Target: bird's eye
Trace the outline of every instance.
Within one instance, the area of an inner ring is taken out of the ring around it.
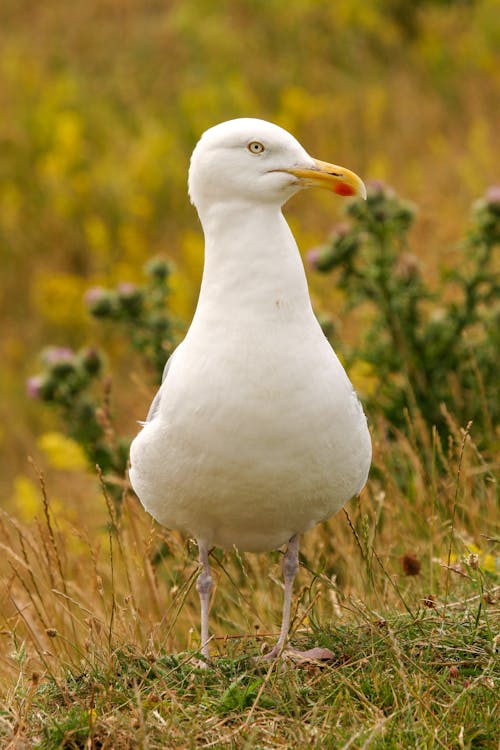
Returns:
[[[258,154],[262,153],[265,149],[263,144],[259,142],[255,141],[249,143],[247,147],[249,151],[253,154]]]

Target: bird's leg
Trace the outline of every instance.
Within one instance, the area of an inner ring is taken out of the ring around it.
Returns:
[[[292,593],[294,579],[299,566],[299,535],[295,535],[290,540],[283,558],[284,597],[281,629],[279,638],[273,649],[264,656],[265,659],[274,659],[279,655],[283,648],[289,631]]]
[[[305,651],[300,651],[292,647],[288,647],[284,650],[285,642],[289,632],[292,591],[294,579],[299,566],[299,535],[294,535],[289,542],[283,560],[284,594],[283,612],[281,629],[279,638],[274,648],[262,657],[269,660],[277,658],[281,653],[296,663],[304,663],[312,661],[319,662],[330,661],[336,657],[333,652],[327,648],[318,647],[314,647]]]
[[[202,540],[197,540],[199,551],[199,559],[202,569],[199,575],[196,583],[196,587],[199,594],[201,607],[201,652],[203,656],[207,661],[210,659],[209,638],[209,607],[210,595],[213,588],[213,582],[208,557],[209,548],[206,542]],[[199,666],[208,666],[204,660]]]

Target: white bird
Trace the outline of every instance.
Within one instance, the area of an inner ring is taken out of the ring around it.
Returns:
[[[130,482],[147,511],[164,526],[185,530],[197,539],[201,569],[197,584],[201,606],[201,654],[209,661],[208,609],[213,584],[208,557],[212,546],[256,552],[273,550],[287,544],[283,560],[284,590],[283,616],[279,640],[265,658],[275,658],[282,652],[288,634],[293,581],[298,568],[299,536],[335,513],[365,485],[371,461],[371,442],[365,415],[345,371],[323,333],[312,310],[304,268],[293,236],[280,208],[295,193],[305,187],[325,187],[341,195],[367,197],[361,178],[347,169],[313,159],[292,135],[278,126],[258,119],[243,118],[224,122],[204,132],[192,155],[189,172],[189,195],[198,212],[205,235],[205,260],[198,305],[187,335],[167,362],[161,386],[153,401],[146,421],[131,445]]]

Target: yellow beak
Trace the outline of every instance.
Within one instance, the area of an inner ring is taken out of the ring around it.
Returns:
[[[305,168],[289,169],[283,170],[297,177],[304,186],[311,187],[319,187],[327,189],[342,196],[358,196],[366,200],[366,188],[360,177],[353,172],[343,167],[318,160],[314,160],[315,166],[310,168]]]

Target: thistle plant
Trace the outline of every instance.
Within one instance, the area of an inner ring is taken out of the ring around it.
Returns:
[[[85,297],[89,311],[94,318],[119,324],[128,337],[131,348],[139,352],[153,373],[154,381],[160,384],[164,366],[173,346],[173,335],[172,322],[167,309],[169,268],[167,262],[161,258],[154,258],[145,265],[144,270],[149,280],[145,287],[129,283],[119,283],[115,289],[110,290],[99,287],[90,288]]]
[[[27,390],[29,396],[46,402],[57,410],[67,433],[83,448],[91,468],[100,467],[105,485],[111,497],[119,504],[122,494],[123,481],[127,465],[130,440],[127,436],[117,436],[110,405],[111,379],[105,368],[106,355],[97,348],[86,347],[76,352],[66,347],[49,347],[41,353],[42,372],[28,379]],[[155,258],[144,267],[149,280],[142,286],[125,283],[118,284],[115,289],[90,288],[85,298],[90,315],[108,325],[120,326],[127,337],[131,347],[140,352],[155,381],[160,382],[164,366],[173,346],[172,322],[167,308],[169,267],[163,259]]]
[[[94,466],[98,464],[105,473],[121,474],[126,464],[126,448],[112,447],[106,437],[109,436],[106,395],[100,403],[93,391],[94,384],[103,378],[103,355],[98,349],[84,348],[77,352],[65,347],[49,347],[41,353],[42,373],[29,379],[27,383],[28,394],[56,407],[70,436],[80,444],[89,460]],[[105,383],[104,392],[109,391]]]
[[[434,425],[445,435],[448,427],[442,405],[463,425],[472,420],[479,435],[491,435],[499,413],[497,390],[500,309],[497,302],[500,284],[495,274],[493,253],[500,243],[500,188],[492,188],[473,205],[471,225],[460,247],[464,257],[460,267],[444,271],[440,288],[432,291],[421,274],[418,259],[408,251],[408,232],[417,213],[413,205],[400,199],[390,188],[377,181],[370,184],[367,201],[352,201],[346,208],[347,220],[336,227],[327,245],[310,252],[309,261],[317,271],[325,274],[336,270],[335,284],[345,292],[347,311],[369,304],[371,313],[361,339],[350,349],[335,341],[350,370],[359,362],[369,367],[377,382],[375,390],[362,396],[371,413],[382,413],[390,425],[406,430],[408,412],[421,414],[429,426]],[[97,348],[86,347],[77,352],[64,347],[52,347],[42,351],[43,372],[27,381],[28,394],[58,409],[66,432],[82,446],[92,468],[98,463],[112,497],[119,502],[128,457],[129,437],[116,435],[110,405],[111,382],[104,365],[107,357]],[[159,384],[166,360],[174,345],[174,329],[168,310],[168,263],[155,258],[144,267],[149,280],[142,286],[122,282],[113,289],[91,288],[85,296],[90,314],[108,327],[111,338],[120,327],[132,348],[140,353],[150,372],[152,380]],[[330,335],[335,339],[335,331],[330,326]]]
[[[336,227],[327,245],[310,252],[310,264],[322,274],[338,270],[335,282],[346,294],[346,311],[368,304],[371,312],[361,340],[349,351],[343,351],[349,367],[358,362],[368,363],[377,380],[375,393],[365,395],[370,409],[383,412],[390,424],[405,429],[408,411],[414,414],[417,409],[428,424],[446,432],[446,422],[442,404],[464,425],[471,419],[481,434],[490,434],[499,410],[497,395],[499,328],[500,309],[498,304],[499,278],[495,273],[493,254],[500,241],[500,188],[490,188],[484,197],[473,205],[470,229],[460,247],[464,257],[460,267],[443,271],[440,289],[431,290],[421,274],[418,259],[408,251],[408,233],[416,214],[414,206],[398,197],[392,189],[379,182],[372,182],[369,186],[367,201],[352,201],[346,208],[348,221]]]

